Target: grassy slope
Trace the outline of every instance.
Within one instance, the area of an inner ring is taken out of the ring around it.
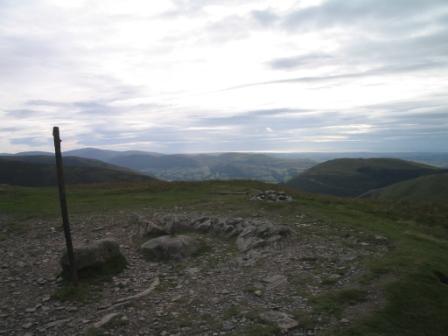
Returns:
[[[144,207],[151,207],[159,210],[180,207],[192,211],[213,211],[220,214],[245,215],[257,214],[288,223],[296,221],[296,214],[305,213],[327,223],[336,231],[349,227],[363,232],[383,235],[389,238],[394,247],[384,258],[368,260],[369,273],[360,280],[360,285],[373,285],[383,287],[387,300],[384,308],[369,315],[365,320],[355,321],[353,325],[345,329],[331,331],[330,335],[416,335],[446,336],[448,328],[448,286],[441,283],[433,274],[434,269],[448,274],[448,207],[441,205],[427,205],[420,207],[414,204],[389,205],[369,200],[349,200],[332,197],[301,194],[295,193],[296,201],[284,204],[273,204],[249,201],[246,192],[273,187],[258,182],[225,182],[179,183],[170,184],[159,182],[102,186],[69,186],[68,191],[68,201],[72,216],[84,213],[96,213],[137,209]],[[56,189],[51,188],[0,187],[0,212],[11,217],[9,230],[20,230],[26,222],[26,218],[56,217],[58,213]],[[309,232],[313,234],[326,234],[323,232]],[[394,280],[384,283],[384,278]]]
[[[365,196],[371,197],[376,199],[387,200],[421,201],[430,202],[446,202],[448,199],[448,174],[438,174],[436,175],[424,176],[394,184],[387,187],[376,190]]]
[[[313,167],[296,177],[287,182],[287,185],[302,191],[311,192],[341,196],[358,196],[372,189],[380,188],[394,183],[424,175],[435,173],[439,170],[434,167],[418,163],[394,159],[386,159],[337,159],[328,161]]]
[[[34,157],[0,157],[0,184],[5,184],[27,186],[42,186],[55,185],[56,181],[56,175],[54,158],[41,156]],[[70,184],[83,183],[101,183],[115,181],[145,181],[151,178],[141,175],[120,167],[116,167],[99,161],[70,157],[64,159],[64,168],[66,183]]]

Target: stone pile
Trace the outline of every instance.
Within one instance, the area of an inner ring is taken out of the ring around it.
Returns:
[[[255,200],[273,202],[289,202],[293,200],[293,198],[289,195],[282,191],[268,190],[264,191],[262,191],[256,194],[251,197],[251,200]]]
[[[252,250],[274,245],[288,236],[291,232],[288,227],[281,225],[276,225],[270,222],[263,220],[256,220],[237,218],[225,218],[202,216],[194,217],[171,215],[165,215],[161,216],[155,216],[151,219],[141,218],[133,219],[137,223],[136,230],[136,240],[145,241],[140,248],[141,252],[151,259],[179,259],[193,254],[198,250],[200,245],[197,240],[181,234],[190,233],[210,234],[236,240],[236,244],[240,252],[245,253]]]
[[[176,259],[174,260],[180,260],[198,253],[201,249],[204,243],[198,239],[185,235],[169,236],[165,235],[155,238],[153,238],[141,245],[140,250],[146,259],[152,261]]]

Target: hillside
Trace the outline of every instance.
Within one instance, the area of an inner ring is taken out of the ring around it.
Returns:
[[[39,186],[56,185],[56,180],[55,161],[54,157],[48,156],[7,156],[5,157],[0,157],[0,184],[4,184],[26,186]],[[139,181],[146,181],[152,178],[136,173],[124,168],[105,163],[101,161],[67,156],[64,159],[64,168],[65,180],[67,184],[101,183],[108,182]]]
[[[422,202],[447,202],[448,198],[448,173],[438,174],[426,176],[422,176],[417,178],[401,182],[369,192],[362,196],[382,200]]]
[[[315,166],[287,182],[288,186],[302,191],[340,196],[348,196],[355,197],[374,189],[381,188],[399,182],[425,175],[443,172],[443,170],[430,166],[424,164],[396,159],[382,158],[374,158],[370,159],[337,159],[328,161]]]
[[[448,253],[448,208],[442,204],[428,208],[417,204],[390,204],[367,199],[345,199],[291,192],[292,200],[287,202],[253,201],[251,196],[262,190],[280,188],[254,181],[208,181],[204,182],[148,183],[133,183],[118,185],[70,185],[67,189],[74,245],[79,246],[102,238],[115,239],[128,263],[126,268],[113,276],[105,274],[93,279],[83,278],[77,288],[60,279],[60,257],[65,245],[59,214],[57,194],[53,188],[33,188],[0,186],[0,282],[0,315],[0,327],[4,335],[68,335],[79,336],[102,335],[209,335],[244,336],[312,335],[331,336],[364,335],[399,336],[420,335],[445,336],[448,329]],[[147,260],[140,246],[148,239],[167,239],[165,225],[170,226],[171,238],[187,237],[201,241],[201,249],[194,254],[178,260]],[[112,315],[118,317],[110,323],[99,323]]]

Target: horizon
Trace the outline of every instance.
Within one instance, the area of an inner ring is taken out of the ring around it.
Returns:
[[[97,150],[102,151],[125,152],[140,152],[150,154],[175,155],[196,155],[207,154],[211,155],[216,154],[230,154],[234,153],[239,154],[306,154],[379,154],[391,155],[396,154],[448,154],[448,151],[404,151],[400,152],[390,151],[384,151],[380,152],[372,151],[340,151],[342,152],[334,151],[308,151],[298,152],[292,151],[288,152],[284,151],[232,151],[210,152],[159,152],[140,150],[129,149],[121,150],[116,150],[94,147],[83,147],[67,150],[62,150],[62,154],[69,152],[81,150]],[[35,152],[38,153],[55,154],[50,150],[41,150],[37,151],[29,150],[31,151],[7,152],[0,152],[0,155],[13,155],[31,153]]]
[[[360,153],[445,152],[448,138],[448,2],[444,0],[411,1],[368,0],[364,1],[310,0],[249,0],[244,2],[215,0],[176,0],[156,2],[110,0],[106,4],[92,1],[6,0],[0,2],[0,47],[2,51],[0,90],[0,152],[42,151],[52,147],[51,126],[60,125],[64,151],[87,147],[99,147],[109,150],[140,150],[161,153],[221,153],[225,152],[280,153]]]

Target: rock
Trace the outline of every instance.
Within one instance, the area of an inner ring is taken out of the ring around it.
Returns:
[[[261,320],[265,322],[274,324],[284,332],[286,332],[297,327],[299,323],[295,320],[288,314],[283,312],[270,310],[272,311],[267,311],[260,314],[259,316]]]
[[[275,274],[277,275],[272,275],[267,277],[264,279],[262,280],[267,284],[267,288],[271,290],[281,286],[283,285],[287,285],[288,281],[286,276],[279,274]]]
[[[289,228],[279,225],[274,225],[270,223],[255,223],[251,225],[246,227],[239,235],[237,239],[237,245],[238,249],[242,252],[246,252],[250,250],[265,246],[280,240],[284,237],[290,234]]]
[[[77,270],[80,277],[92,276],[106,274],[115,274],[120,272],[126,267],[126,259],[122,254],[118,243],[112,239],[103,239],[94,242],[88,245],[78,247],[74,249],[75,261]],[[65,252],[61,259],[62,272],[62,276],[69,279],[70,273],[69,264],[67,254]]]
[[[234,329],[235,328],[235,324],[231,321],[224,321],[223,324],[222,329],[225,331],[230,331]]]
[[[46,330],[47,329],[61,326],[67,323],[72,320],[69,318],[65,319],[63,319],[50,322],[45,325]]]
[[[32,327],[33,325],[33,323],[32,322],[28,322],[24,324],[21,326],[25,329],[28,329]]]
[[[196,238],[184,235],[179,235],[177,236],[163,236],[156,238],[150,240],[141,245],[140,250],[147,260],[168,260],[172,259],[179,260],[194,255],[200,251],[204,243]]]
[[[148,238],[151,237],[155,237],[168,234],[167,230],[152,220],[149,220],[143,217],[136,214],[132,214],[130,220],[131,224],[135,224],[137,230],[136,235],[138,237],[144,237]]]
[[[238,249],[242,252],[246,252],[252,249],[258,248],[266,245],[266,241],[260,238],[252,236],[247,237],[239,236],[236,241]]]

